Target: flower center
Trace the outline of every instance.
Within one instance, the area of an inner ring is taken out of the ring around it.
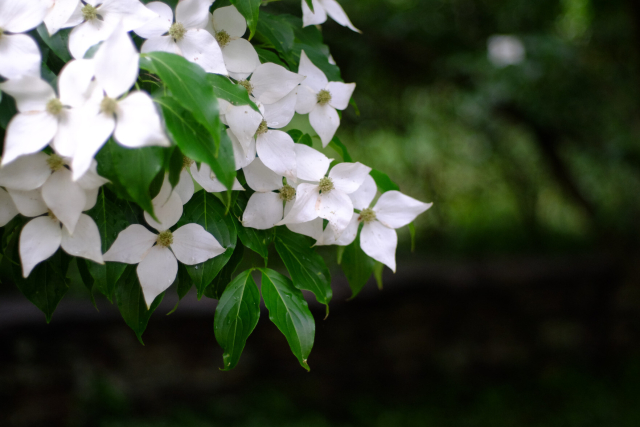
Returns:
[[[60,156],[56,154],[52,154],[47,160],[47,163],[50,168],[52,172],[58,171],[64,167],[64,161]]]
[[[376,214],[373,209],[369,208],[364,208],[360,213],[359,218],[358,216],[358,221],[364,222],[365,224],[371,222],[376,219]]]
[[[59,221],[58,220],[54,213],[49,209],[47,211],[47,215],[49,216],[51,220],[55,221]]]
[[[328,193],[334,189],[334,185],[332,179],[328,177],[325,177],[320,180],[319,185],[320,190],[323,194],[327,194]]]
[[[323,89],[318,92],[317,96],[317,100],[318,104],[323,105],[325,105],[331,101],[332,97],[331,93],[328,91]]]
[[[220,46],[222,48],[229,44],[230,40],[231,42],[231,38],[230,36],[226,31],[222,30],[223,31],[216,32],[215,38]]]
[[[187,31],[183,24],[177,22],[171,26],[168,32],[168,33],[175,41],[179,41],[183,39]]]
[[[173,245],[173,235],[171,231],[167,230],[160,233],[157,238],[156,241],[157,244],[162,247],[169,247],[172,243]]]
[[[284,185],[279,191],[279,196],[281,200],[288,202],[292,201],[295,198],[296,194],[296,189],[288,185]]]
[[[265,120],[263,120],[260,124],[256,132],[256,135],[261,135],[267,132],[268,130],[267,124]]]
[[[98,16],[98,12],[97,8],[89,4],[86,4],[81,10],[82,15],[84,20],[86,21],[90,21],[96,19]]]
[[[195,161],[185,156],[183,158],[183,169],[189,169],[190,167],[194,162]]]
[[[106,114],[110,115],[115,113],[117,106],[117,102],[115,99],[105,96],[102,101],[101,104],[101,111]]]
[[[46,111],[51,114],[54,115],[59,115],[63,108],[63,105],[59,99],[55,98],[49,101],[46,106]]]
[[[252,93],[254,89],[253,86],[250,81],[246,80],[242,80],[238,82],[238,84],[245,88],[250,95]]]

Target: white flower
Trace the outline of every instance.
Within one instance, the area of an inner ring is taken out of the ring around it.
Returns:
[[[309,120],[311,125],[320,137],[325,148],[332,139],[340,124],[340,119],[336,109],[343,110],[347,107],[355,87],[355,83],[346,84],[341,82],[329,82],[323,72],[311,62],[303,50],[301,53],[299,69],[298,73],[306,77],[298,91],[296,112],[300,114],[309,114]]]
[[[140,48],[142,53],[159,51],[173,53],[183,56],[190,61],[199,65],[207,72],[212,73],[227,75],[227,71],[220,47],[213,36],[205,30],[210,18],[209,9],[214,0],[181,0],[176,7],[176,23],[173,22],[173,12],[167,4],[155,1],[150,3],[146,6],[160,16],[134,31],[140,36],[147,39]]]
[[[237,80],[246,79],[260,65],[260,61],[257,52],[250,42],[242,38],[247,29],[246,20],[237,10],[234,5],[216,9],[213,13],[207,30],[215,37],[222,50],[225,64],[230,76]]]
[[[115,29],[120,25],[125,32],[137,29],[151,20],[156,18],[158,14],[147,8],[139,0],[82,0],[82,2],[76,2],[76,8],[68,20],[61,28],[75,27],[69,35],[69,51],[74,58],[83,58],[88,49],[96,44],[109,38]],[[61,8],[65,8],[65,14],[70,6],[71,1],[65,1]],[[60,21],[52,23],[54,29],[58,26]]]
[[[2,165],[12,162],[19,156],[38,152],[51,142],[58,153],[63,156],[71,156],[75,147],[75,131],[78,126],[78,110],[86,101],[87,90],[91,82],[93,71],[93,65],[91,61],[85,60],[70,61],[63,69],[58,79],[59,98],[57,97],[52,87],[38,76],[25,76],[16,79],[12,79],[0,84],[0,89],[10,95],[15,99],[19,114],[14,116],[8,126],[2,161]]]
[[[16,206],[8,192],[0,187],[0,227],[4,227],[8,223],[19,213]]]
[[[191,174],[195,181],[206,191],[211,193],[224,192],[228,190],[217,178],[208,164],[202,163],[199,169],[195,163],[190,166]],[[244,189],[236,177],[231,190],[238,191],[244,191]]]
[[[36,43],[31,37],[21,33],[27,32],[40,24],[53,5],[53,0],[0,0],[0,75],[11,80],[25,75],[40,76],[41,55]]]
[[[131,225],[120,233],[111,247],[103,256],[105,261],[119,262],[130,264],[138,264],[137,273],[148,308],[157,296],[164,291],[172,284],[176,277],[178,268],[177,261],[187,265],[196,265],[221,254],[226,251],[211,234],[198,224],[187,224],[172,232],[168,229],[178,221],[182,213],[182,203],[178,194],[174,192],[163,206],[154,206],[155,214],[161,222],[156,222],[145,212],[145,218],[149,224],[161,233],[155,234],[138,224]]]
[[[91,97],[83,107],[82,128],[78,129],[77,144],[74,151],[72,167],[75,179],[83,174],[89,167],[95,155],[113,133],[116,141],[124,147],[135,148],[150,146],[171,146],[163,130],[161,119],[151,98],[146,92],[134,91],[122,97],[136,81],[139,69],[138,64],[139,56],[129,35],[120,27],[101,45],[94,58],[95,64],[95,83]]]
[[[312,12],[305,0],[302,0],[303,20],[303,27],[321,24],[325,22],[327,18],[327,14],[339,24],[347,27],[356,32],[362,32],[353,25],[344,11],[337,1],[333,0],[312,0],[314,11]]]
[[[291,210],[278,225],[308,222],[318,217],[327,219],[335,234],[340,235],[350,222],[353,212],[353,204],[348,195],[357,190],[372,169],[360,163],[342,163],[333,167],[327,177],[324,176],[328,168],[330,161],[321,153],[302,144],[296,144],[296,155],[298,167],[298,178],[311,183],[298,184],[296,200]]]

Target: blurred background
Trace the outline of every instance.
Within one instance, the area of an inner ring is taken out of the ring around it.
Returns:
[[[51,324],[10,285],[0,285],[0,425],[17,426],[469,426],[640,426],[640,2],[629,0],[341,0],[361,36],[330,21],[324,26],[325,39],[347,82],[358,82],[354,97],[359,110],[346,109],[338,135],[356,160],[388,173],[405,194],[436,205],[417,219],[417,250],[411,254],[408,229],[399,230],[398,274],[385,271],[385,288],[380,292],[372,281],[353,301],[342,273],[333,265],[335,297],[327,320],[322,307],[312,305],[318,328],[309,373],[300,368],[277,328],[267,320],[266,312],[249,340],[237,369],[227,374],[220,371],[222,351],[215,342],[212,325],[215,303],[188,296],[170,317],[164,315],[176,305],[169,295],[151,319],[142,347],[111,304],[99,297],[97,313],[80,284],[63,300]],[[265,10],[301,15],[299,1],[270,2]]]

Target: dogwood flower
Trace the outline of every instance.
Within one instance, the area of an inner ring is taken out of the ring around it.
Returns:
[[[190,166],[190,170],[193,178],[205,191],[212,193],[225,192],[228,190],[217,178],[208,164],[202,163],[199,169],[195,163]],[[238,191],[244,191],[244,189],[236,177],[231,190]]]
[[[303,27],[322,24],[327,20],[327,14],[339,24],[347,27],[356,32],[362,33],[352,24],[345,12],[336,0],[312,0],[313,10],[312,12],[306,2],[306,0],[302,0],[303,22]]]
[[[355,83],[346,84],[341,82],[329,82],[323,72],[311,62],[304,51],[301,52],[299,69],[298,73],[307,77],[298,90],[296,112],[300,114],[309,114],[309,120],[311,125],[321,138],[324,147],[329,144],[340,124],[340,119],[336,109],[342,110],[346,109],[355,87]]]
[[[41,54],[36,43],[30,36],[23,34],[39,25],[49,11],[53,4],[53,0],[34,0],[28,1],[6,0],[0,0],[0,75],[11,80],[25,75],[40,76]]]
[[[83,58],[86,52],[94,45],[109,38],[116,28],[120,26],[126,32],[137,29],[158,16],[158,14],[144,6],[139,0],[82,0],[75,1],[76,7],[67,21],[62,26],[58,27],[61,17],[56,14],[49,19],[50,31],[59,28],[67,28],[74,27],[69,36],[69,51],[74,58]],[[60,15],[64,16],[71,7],[72,0],[56,0]]]
[[[158,230],[160,234],[154,234],[140,224],[131,225],[120,233],[109,250],[103,256],[104,261],[119,262],[129,264],[138,264],[137,273],[147,306],[151,305],[155,298],[172,284],[177,274],[178,267],[177,260],[186,265],[196,265],[221,254],[226,251],[214,237],[198,224],[186,224],[173,232],[168,229],[176,224],[182,213],[182,201],[174,191],[164,205],[153,209],[160,222],[156,222],[146,213],[145,218],[150,226]]]
[[[16,206],[8,192],[4,189],[0,188],[0,227],[4,227],[8,223],[19,213]]]
[[[208,25],[210,16],[209,9],[214,0],[182,0],[176,5],[175,24],[172,9],[166,4],[158,1],[149,3],[147,7],[158,14],[158,18],[152,20],[145,25],[134,30],[139,36],[147,39],[140,48],[142,53],[158,51],[173,53],[183,56],[190,61],[199,65],[207,72],[225,75],[228,74],[220,47],[215,38],[204,28]]]

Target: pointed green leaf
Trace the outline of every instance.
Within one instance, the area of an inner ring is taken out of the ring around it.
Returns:
[[[178,271],[176,280],[177,282],[177,291],[179,300],[171,311],[166,315],[169,315],[176,311],[180,303],[180,302],[193,286],[193,281],[189,275],[185,265],[181,263],[178,263]]]
[[[240,239],[245,246],[262,256],[266,261],[268,257],[268,247],[273,242],[275,235],[275,229],[261,230],[245,227],[243,226],[238,218],[241,218],[248,202],[246,194],[240,194],[237,199],[233,211],[234,215],[233,217],[237,232]]]
[[[169,182],[174,189],[179,182],[181,173],[184,166],[184,156],[179,147],[172,147],[169,158],[165,165],[168,176]]]
[[[315,331],[315,322],[301,291],[295,288],[291,280],[276,271],[266,268],[261,270],[262,274],[262,296],[269,313],[269,318],[285,336],[293,353],[305,369],[310,370],[307,360],[313,346]]]
[[[365,254],[361,249],[359,235],[351,244],[345,247],[342,259],[341,267],[347,279],[352,292],[351,298],[355,298],[367,282],[374,270],[374,260]]]
[[[263,12],[258,23],[257,30],[258,33],[263,40],[271,44],[278,53],[289,62],[291,50],[292,50],[294,41],[294,34],[293,29],[287,21],[280,15],[273,15]]]
[[[411,241],[411,252],[415,252],[416,234],[415,222],[411,222],[408,226],[410,231]]]
[[[256,51],[258,54],[259,59],[261,63],[265,63],[269,62],[274,63],[281,66],[289,70],[289,66],[284,62],[282,60],[278,55],[278,54],[270,50],[264,49],[259,47],[255,47]]]
[[[329,146],[337,152],[342,158],[344,162],[353,162],[353,160],[348,152],[348,151],[345,145],[336,137],[334,137],[329,144]]]
[[[258,323],[260,315],[260,294],[251,274],[251,269],[239,274],[227,287],[222,295],[216,309],[214,321],[214,332],[217,341],[224,350],[223,357],[224,371],[234,368],[237,364],[247,339]]]
[[[310,10],[315,13],[313,4],[312,0],[305,0]]]
[[[376,280],[379,290],[383,290],[383,278],[382,273],[383,275],[384,264],[380,263],[379,261],[375,261],[374,270],[374,276]]]
[[[37,28],[37,33],[47,46],[65,63],[71,61],[72,58],[67,47],[68,46],[69,34],[72,29],[62,29],[52,36],[50,36],[43,22]]]
[[[233,147],[231,140],[227,134],[227,132],[223,132],[221,136],[220,143],[219,154],[215,163],[210,165],[212,170],[218,179],[226,188],[231,189],[235,180],[237,173],[235,166]]]
[[[250,31],[249,40],[253,37],[256,30],[258,24],[259,12],[259,8],[261,4],[262,0],[231,0],[231,2],[243,16],[247,20],[247,25]]]
[[[212,85],[217,98],[223,99],[236,106],[241,105],[250,105],[254,110],[259,112],[259,109],[254,102],[250,100],[247,90],[242,86],[238,84],[234,84],[228,77],[216,74],[208,74],[207,77],[209,81]]]
[[[236,247],[233,252],[230,259],[224,267],[213,280],[211,284],[206,289],[204,295],[209,298],[216,299],[220,299],[224,291],[230,282],[233,275],[243,259],[244,253],[244,247],[242,243],[237,243]]]
[[[369,173],[382,193],[393,190],[399,191],[399,186],[390,179],[388,175],[375,169],[374,169]]]

